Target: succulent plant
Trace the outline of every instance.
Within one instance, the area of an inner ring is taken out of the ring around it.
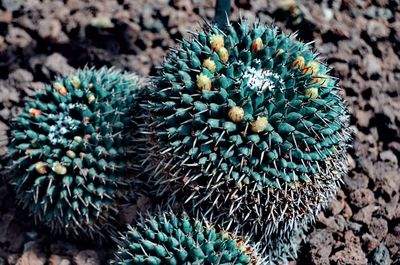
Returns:
[[[34,100],[27,102],[23,111],[16,119],[12,129],[13,141],[9,149],[13,159],[13,172],[12,181],[15,185],[17,197],[23,206],[31,211],[37,222],[47,225],[57,232],[62,232],[77,236],[100,234],[114,217],[120,200],[128,189],[128,179],[125,175],[127,167],[127,146],[133,142],[131,133],[135,126],[131,116],[135,116],[136,98],[142,82],[136,75],[122,73],[113,69],[102,68],[98,70],[86,68],[77,72],[73,75],[63,78],[59,77],[52,85],[46,85],[44,90],[37,93]]]
[[[119,245],[114,262],[112,263],[121,265],[134,264],[164,265],[171,264],[177,265],[182,264],[211,264],[215,265],[220,264],[260,264],[261,260],[257,255],[256,248],[251,247],[240,237],[233,233],[226,232],[211,225],[204,221],[190,218],[185,213],[178,215],[169,212],[162,214],[158,214],[147,219],[142,216],[141,220],[134,226],[129,226],[128,231],[121,235],[120,239],[117,239]]]
[[[276,28],[258,24],[251,27],[246,21],[229,25],[223,30],[210,25],[204,30],[193,34],[192,39],[182,39],[180,49],[172,49],[161,68],[160,75],[155,78],[148,100],[150,134],[152,134],[152,158],[156,166],[154,179],[160,187],[159,192],[170,190],[175,196],[170,196],[177,201],[184,201],[188,209],[202,212],[209,220],[229,226],[234,225],[255,238],[265,238],[275,233],[284,233],[300,224],[305,224],[316,215],[327,201],[336,191],[342,175],[345,171],[346,149],[349,137],[348,113],[335,78],[329,75],[330,68],[322,63],[308,45],[296,40],[294,35],[287,35]]]

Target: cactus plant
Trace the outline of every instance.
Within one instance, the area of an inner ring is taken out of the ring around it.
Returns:
[[[93,236],[99,234],[110,225],[109,221],[114,218],[118,203],[128,189],[128,180],[125,176],[127,164],[127,145],[133,141],[131,133],[134,123],[131,117],[136,106],[136,98],[142,82],[137,76],[112,69],[102,68],[98,70],[86,68],[68,77],[58,77],[52,85],[46,85],[44,90],[37,93],[34,100],[27,102],[23,111],[16,119],[12,129],[13,141],[9,149],[13,159],[13,172],[12,181],[15,185],[17,197],[23,206],[31,211],[36,221],[49,226],[56,232],[64,232],[70,235],[81,236],[86,235]]]
[[[166,264],[172,264],[177,265],[182,264],[260,264],[261,260],[257,255],[256,248],[250,246],[235,234],[218,229],[204,221],[196,219],[189,218],[187,214],[176,215],[171,212],[162,214],[158,214],[147,219],[142,216],[136,226],[129,226],[128,231],[118,239],[118,249],[116,253],[116,257],[113,263],[120,265],[149,264],[153,265]]]
[[[172,49],[162,66],[159,76],[155,78],[148,100],[150,134],[153,139],[152,157],[155,165],[155,180],[160,186],[159,192],[169,190],[175,194],[171,198],[185,202],[188,209],[202,212],[209,219],[227,226],[236,225],[244,232],[256,238],[266,238],[274,233],[283,233],[313,219],[337,188],[345,169],[346,149],[349,137],[348,114],[344,100],[340,95],[337,80],[329,75],[330,68],[322,63],[308,45],[296,40],[294,35],[287,35],[276,28],[258,24],[251,27],[246,21],[236,24],[228,24],[223,31],[216,26],[209,25],[202,31],[193,34],[192,40],[182,39],[180,49]]]

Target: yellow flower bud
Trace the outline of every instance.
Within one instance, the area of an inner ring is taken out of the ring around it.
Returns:
[[[212,50],[216,51],[217,50],[221,48],[222,47],[224,47],[224,39],[222,35],[212,35],[210,41],[210,43]]]
[[[200,73],[201,74],[197,75],[196,80],[197,87],[202,90],[211,90],[211,85],[212,87],[211,80],[207,75]]]
[[[68,92],[66,88],[62,83],[56,82],[53,84],[54,89],[60,94],[60,95],[65,96],[69,93]]]
[[[35,165],[35,169],[38,173],[42,175],[47,173],[47,164],[41,161],[37,162]]]
[[[211,73],[215,73],[216,69],[216,65],[214,61],[210,58],[207,59],[203,61],[203,66],[208,69]]]
[[[305,94],[311,98],[311,99],[315,99],[319,96],[318,92],[318,88],[314,87],[306,89],[305,90]]]
[[[76,157],[76,153],[74,151],[70,150],[69,149],[66,153],[66,154],[69,158],[74,159]]]
[[[244,112],[243,108],[242,108],[238,106],[235,106],[231,108],[228,113],[228,116],[232,121],[237,123],[242,121],[244,116]]]
[[[52,170],[53,171],[57,174],[60,175],[65,175],[67,172],[67,168],[60,163],[60,162],[57,161],[53,163]]]
[[[256,133],[259,133],[263,131],[267,128],[268,124],[268,120],[267,117],[257,117],[257,119],[253,122],[251,124],[251,130]]]
[[[77,76],[73,76],[71,79],[71,81],[70,81],[72,85],[75,89],[78,89],[79,88],[81,84],[80,80]]]

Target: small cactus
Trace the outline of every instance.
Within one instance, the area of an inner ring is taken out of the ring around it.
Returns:
[[[261,260],[258,256],[255,248],[250,246],[235,234],[220,230],[209,224],[203,221],[189,218],[185,213],[180,215],[175,215],[171,213],[164,213],[146,219],[142,217],[137,225],[129,227],[127,232],[121,235],[120,239],[117,239],[119,246],[113,264],[122,265],[148,264],[155,265],[173,264],[177,265],[190,264],[196,264],[200,265],[205,264],[215,265],[224,264],[250,264],[248,265],[262,264]]]
[[[224,31],[212,25],[204,31],[193,34],[193,40],[182,39],[182,48],[171,51],[162,67],[161,75],[156,79],[149,96],[150,127],[154,137],[153,160],[156,165],[156,181],[164,191],[168,185],[175,196],[170,198],[185,202],[190,211],[199,211],[217,223],[237,226],[245,233],[255,238],[266,238],[275,233],[283,233],[305,220],[312,220],[326,202],[336,191],[342,175],[345,171],[346,150],[349,137],[348,114],[344,100],[340,96],[336,79],[329,76],[329,68],[321,62],[308,46],[274,28],[258,25],[251,27],[244,22],[237,25],[228,25]],[[201,64],[205,60],[212,60],[216,66],[211,70],[209,64]]]
[[[101,232],[115,214],[118,201],[123,197],[127,181],[125,174],[127,164],[126,147],[132,140],[131,132],[133,123],[131,119],[136,103],[136,97],[140,83],[138,77],[111,69],[103,68],[99,70],[87,69],[78,71],[72,76],[58,79],[51,85],[47,85],[44,91],[38,92],[34,100],[27,103],[23,112],[17,117],[12,129],[13,141],[9,149],[13,159],[13,173],[12,180],[15,185],[17,197],[25,208],[29,208],[37,221],[50,227],[56,232],[64,232],[78,236],[93,235]]]

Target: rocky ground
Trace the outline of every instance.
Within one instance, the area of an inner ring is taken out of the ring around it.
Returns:
[[[239,13],[251,20],[257,18],[263,22],[273,21],[287,32],[299,31],[299,37],[306,41],[316,40],[315,45],[317,51],[335,68],[334,75],[339,77],[350,109],[351,125],[354,130],[354,144],[349,153],[349,172],[335,201],[330,204],[304,242],[297,264],[400,264],[400,174],[399,170],[400,140],[400,0],[302,0],[296,7],[290,4],[294,1],[236,0],[233,7],[233,19],[238,19]],[[194,0],[66,0],[62,1],[38,0],[1,0],[0,8],[0,156],[5,155],[10,121],[21,110],[24,100],[56,75],[69,73],[74,69],[88,65],[100,66],[107,65],[137,72],[144,75],[156,74],[155,66],[161,62],[168,47],[175,45],[177,39],[186,34],[187,30],[201,27],[202,19],[211,20],[214,13],[214,1]],[[44,231],[36,230],[30,218],[16,207],[11,188],[0,178],[0,264],[40,265],[45,264],[105,264],[109,250],[52,237]],[[4,158],[0,168],[6,176]]]

